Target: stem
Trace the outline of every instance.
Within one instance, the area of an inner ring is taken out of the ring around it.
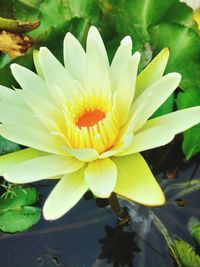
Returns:
[[[21,32],[31,30],[39,26],[39,22],[38,20],[33,22],[24,22],[17,20],[9,19],[1,17],[0,18],[0,29],[3,30],[12,31]]]
[[[120,205],[117,198],[116,193],[113,192],[110,197],[109,200],[110,205],[112,209],[119,219],[120,218],[122,220],[122,224],[124,221],[124,223],[128,221],[129,221],[130,217],[129,215]]]

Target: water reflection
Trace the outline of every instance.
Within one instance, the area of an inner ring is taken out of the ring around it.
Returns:
[[[105,226],[105,228],[106,236],[98,241],[102,244],[103,244],[102,249],[102,251],[99,256],[99,260],[100,260],[106,259],[107,263],[114,267],[126,267],[124,266],[134,267],[134,263],[133,265],[135,253],[137,253],[141,251],[137,244],[135,240],[136,234],[136,233],[132,231],[132,229],[129,224],[125,224],[127,225],[118,225],[114,228],[115,227]],[[96,266],[103,266],[103,265],[93,265],[93,267]],[[104,262],[106,261],[101,261]]]
[[[1,251],[0,250],[1,266],[6,267],[89,267],[158,267],[171,267],[175,265],[169,253],[166,241],[161,233],[155,225],[155,220],[147,208],[136,204],[121,200],[121,206],[125,206],[129,209],[131,217],[130,223],[123,226],[116,225],[116,217],[110,209],[107,200],[94,199],[91,193],[88,193],[72,210],[59,220],[54,222],[48,222],[43,220],[27,232],[11,235],[0,233]],[[150,209],[164,225],[172,239],[177,236],[194,245],[190,234],[187,229],[187,224],[191,216],[199,217],[199,192],[197,191],[186,195],[179,193],[186,192],[192,186],[197,187],[194,178],[200,177],[200,157],[193,160],[188,163],[181,158],[181,166],[180,163],[180,157],[174,156],[171,165],[166,163],[167,158],[177,154],[170,146],[170,153],[165,155],[158,151],[158,155],[155,159],[150,153],[147,161],[152,163],[154,174],[156,173],[155,162],[159,162],[159,169],[165,170],[156,175],[166,194],[167,202],[164,207]],[[44,200],[54,186],[53,181],[47,182],[37,183],[41,196],[41,207]],[[163,154],[163,159],[159,160]]]

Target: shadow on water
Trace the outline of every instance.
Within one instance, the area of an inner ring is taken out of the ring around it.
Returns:
[[[172,238],[179,237],[194,245],[193,241],[187,229],[187,224],[190,217],[193,216],[199,217],[199,192],[197,191],[191,193],[180,195],[180,190],[187,189],[193,179],[200,177],[200,156],[196,157],[189,162],[185,161],[183,156],[180,151],[180,145],[178,140],[166,147],[144,154],[159,182],[166,193],[167,202],[164,207],[150,209],[136,204],[120,200],[122,205],[128,207],[131,217],[129,224],[121,225],[117,224],[117,219],[110,209],[107,200],[94,200],[91,194],[87,193],[83,199],[69,212],[62,218],[56,221],[50,222],[42,220],[36,225],[24,233],[18,233],[13,235],[2,233],[0,235],[0,257],[1,255],[0,267],[108,267],[175,267],[174,261],[170,255],[165,239],[157,227],[151,214],[153,212],[164,225]],[[36,184],[41,194],[41,206],[54,185],[54,181],[45,181]],[[184,188],[173,186],[184,182]]]

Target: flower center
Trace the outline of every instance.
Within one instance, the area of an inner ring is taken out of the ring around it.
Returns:
[[[106,117],[106,113],[100,109],[96,108],[98,109],[91,110],[87,110],[82,113],[77,119],[76,124],[79,128],[84,127],[89,127],[93,126]]]

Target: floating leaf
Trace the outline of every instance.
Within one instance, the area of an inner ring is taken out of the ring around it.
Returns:
[[[5,137],[0,136],[0,155],[1,155],[13,152],[20,150],[20,146],[17,144],[4,138]]]
[[[183,133],[184,138],[182,147],[187,159],[189,159],[200,151],[200,125],[198,125],[188,130]],[[179,93],[176,101],[178,109],[181,109],[189,107],[194,106],[200,105],[200,87],[196,86],[197,87],[191,87],[184,91]]]
[[[192,246],[189,245],[189,244],[182,240],[174,240],[174,244],[180,259],[183,266],[184,267],[199,267],[200,265],[200,258],[195,252]]]
[[[41,211],[39,208],[30,206],[31,205],[35,204],[38,200],[38,193],[36,189],[34,188],[28,188],[16,187],[14,190],[14,195],[9,195],[9,197],[0,199],[0,230],[4,232],[14,233],[23,231],[29,228],[40,220],[41,215]]]
[[[195,217],[191,217],[189,220],[188,224],[187,226],[189,231],[195,240],[198,244],[200,247],[200,221]]]

